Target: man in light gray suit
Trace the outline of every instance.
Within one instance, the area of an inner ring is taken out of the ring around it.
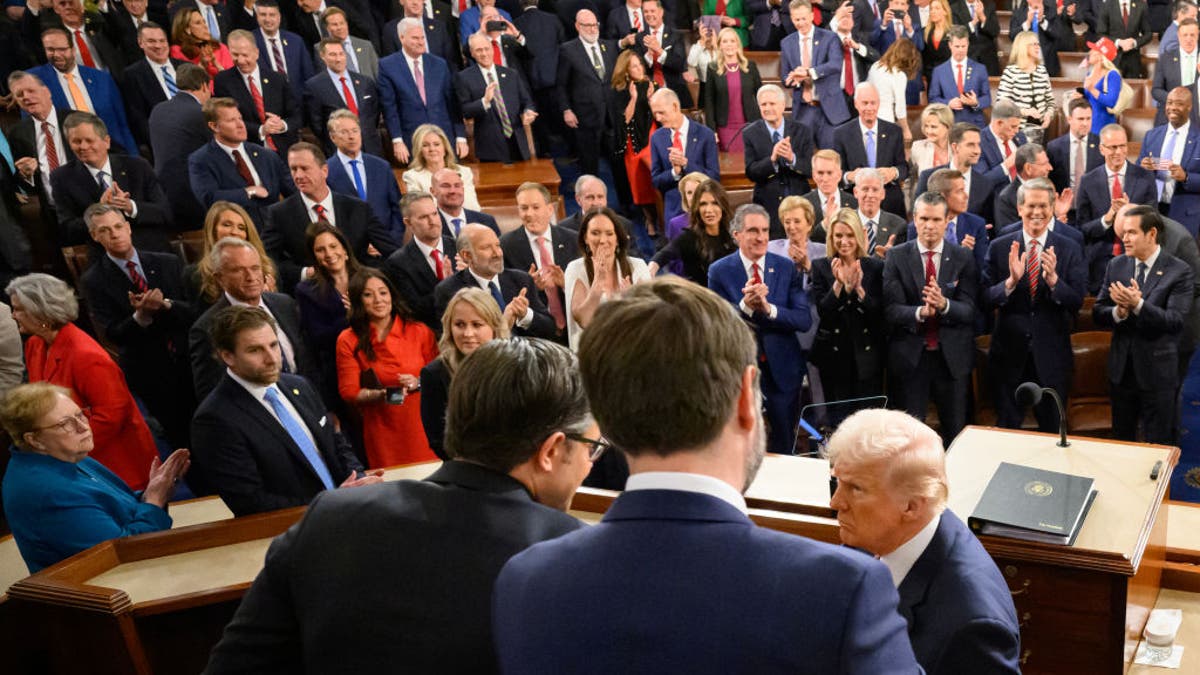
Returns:
[[[0,303],[0,398],[7,394],[8,390],[21,383],[24,371],[24,364],[22,343],[18,327],[7,304]]]
[[[321,16],[330,37],[338,39],[342,42],[347,54],[347,61],[346,68],[350,71],[364,75],[374,80],[378,79],[378,55],[374,47],[368,40],[350,35],[348,22],[344,11],[336,7],[331,7]],[[318,70],[322,68],[324,64],[314,49],[314,60]]]

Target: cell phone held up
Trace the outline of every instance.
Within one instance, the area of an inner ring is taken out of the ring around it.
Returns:
[[[488,21],[485,25],[486,32],[504,32],[507,28],[507,24],[503,21]]]
[[[384,387],[376,372],[372,369],[368,368],[360,376],[360,387],[367,389],[379,390],[382,389],[385,391],[385,402],[391,405],[399,405],[403,404],[406,396],[405,388],[401,386],[389,387]]]

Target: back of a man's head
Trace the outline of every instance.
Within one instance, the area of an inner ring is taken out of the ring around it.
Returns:
[[[606,437],[630,456],[653,454],[665,457],[681,452],[702,449],[716,440],[734,413],[747,367],[755,364],[756,346],[753,335],[728,302],[707,289],[671,276],[631,287],[621,297],[602,304],[580,342],[580,366],[593,414]]]
[[[513,338],[489,341],[466,358],[453,378],[449,392],[446,419],[445,445],[450,457],[477,463],[505,474],[533,457],[542,443],[554,432],[581,433],[591,424],[587,397],[581,381],[575,355],[563,346],[540,339]]]

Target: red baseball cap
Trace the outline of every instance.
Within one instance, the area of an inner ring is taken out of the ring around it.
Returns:
[[[1087,42],[1087,48],[1100,52],[1104,57],[1110,61],[1114,61],[1117,55],[1117,48],[1113,40],[1107,37],[1102,37],[1096,42]]]

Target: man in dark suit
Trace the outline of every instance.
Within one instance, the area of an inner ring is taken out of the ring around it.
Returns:
[[[413,192],[406,194],[402,202],[405,224],[412,237],[410,241],[386,259],[383,268],[416,318],[427,325],[437,334],[441,331],[441,315],[435,312],[434,292],[438,283],[455,274],[455,259],[457,251],[454,237],[444,233],[433,197],[427,193]]]
[[[1114,435],[1118,440],[1137,441],[1139,421],[1143,427],[1141,437],[1145,442],[1174,445],[1178,443],[1179,367],[1180,340],[1184,329],[1184,319],[1191,309],[1193,293],[1193,272],[1186,264],[1162,250],[1157,240],[1162,228],[1162,217],[1152,207],[1140,205],[1130,209],[1119,225],[1126,254],[1110,260],[1092,316],[1097,325],[1114,329],[1107,370],[1112,388],[1112,422]]]
[[[1160,126],[1166,123],[1167,119],[1166,109],[1168,94],[1176,88],[1181,86],[1192,92],[1197,76],[1197,65],[1200,61],[1200,52],[1197,48],[1200,41],[1200,26],[1195,19],[1182,21],[1178,31],[1178,47],[1170,51],[1160,51],[1159,61],[1154,73],[1151,95],[1155,102],[1157,109],[1154,125]]]
[[[234,305],[261,308],[273,318],[282,354],[281,368],[288,372],[304,376],[319,390],[320,372],[314,357],[310,352],[301,329],[297,305],[291,297],[278,293],[265,292],[261,258],[252,245],[229,237],[214,246],[214,276],[222,294],[213,305],[194,322],[188,333],[188,349],[197,401],[203,401],[221,379],[223,365],[216,360],[209,330],[219,310]]]
[[[53,170],[75,159],[62,127],[72,110],[54,106],[50,90],[36,75],[23,71],[15,71],[8,76],[8,84],[11,95],[23,114],[20,119],[9,131],[10,146],[16,171],[18,189],[25,195],[39,197],[44,234],[52,239],[55,251],[61,247],[57,237],[57,218],[55,213],[50,176]]]
[[[664,10],[662,0],[643,0],[641,9],[645,20],[644,28],[636,37],[634,48],[644,60],[649,76],[659,87],[666,86],[673,90],[681,100],[682,107],[689,108],[693,106],[693,100],[683,75],[687,72],[687,46],[681,33],[667,27],[664,22]]]
[[[265,226],[265,209],[279,200],[281,196],[289,196],[296,190],[286,166],[277,154],[260,146],[246,143],[246,129],[236,102],[230,98],[211,98],[204,105],[205,119],[214,136],[212,141],[191,153],[188,158],[189,182],[194,195],[205,209],[218,200],[232,201],[245,208],[260,230]]]
[[[564,348],[537,341],[507,340],[484,344],[455,374],[449,402],[447,444],[455,456],[422,481],[394,481],[371,489],[327,493],[312,501],[301,524],[273,543],[264,567],[213,653],[206,672],[223,673],[248,668],[257,672],[326,672],[343,669],[366,674],[402,661],[419,672],[461,672],[495,666],[490,605],[494,581],[507,558],[533,544],[581,528],[581,523],[563,512],[598,453],[606,447],[589,416],[574,357]],[[379,645],[361,625],[391,626],[397,635]],[[341,559],[371,560],[378,563],[346,571]],[[338,601],[367,587],[376,591],[351,604]],[[277,625],[279,615],[292,617],[285,629]],[[346,653],[328,649],[330,641],[343,646]],[[425,552],[419,556],[401,554],[415,549]],[[378,531],[369,537],[359,527]]]
[[[1019,674],[1021,657],[1019,627],[1011,593],[995,562],[960,518],[946,508],[948,491],[943,444],[933,430],[899,411],[878,409],[861,411],[844,420],[829,440],[828,455],[838,486],[829,503],[837,512],[841,542],[878,557],[888,568],[899,593],[899,614],[908,622],[908,634],[918,662],[929,675],[975,672]],[[906,467],[903,475],[890,469],[900,465]]]
[[[970,33],[969,58],[983,65],[986,69],[989,76],[997,76],[1001,75],[996,40],[1000,33],[1000,28],[995,5],[993,0],[970,0],[965,2],[970,18],[966,25]],[[1070,36],[1075,35],[1072,29]]]
[[[1096,31],[1099,35],[1111,38],[1116,45],[1119,54],[1113,62],[1124,78],[1145,78],[1145,69],[1141,62],[1140,49],[1152,40],[1152,30],[1149,23],[1148,9],[1145,0],[1104,0],[1098,10]]]
[[[523,0],[524,11],[513,19],[513,23],[525,38],[525,45],[530,54],[527,64],[528,83],[535,103],[535,108],[543,113],[533,124],[536,145],[543,156],[549,156],[551,134],[561,134],[562,119],[557,113],[556,91],[557,63],[560,45],[566,41],[562,24],[552,13],[539,9],[536,0]]]
[[[902,37],[911,40],[918,52],[923,51],[924,45],[923,26],[921,25],[919,13],[913,12],[908,0],[890,0],[886,3],[886,8],[879,8],[882,14],[880,24],[872,35],[872,44],[880,54],[885,53],[897,39]]]
[[[197,199],[190,185],[188,165],[190,155],[211,141],[212,132],[206,121],[203,106],[210,98],[210,77],[202,67],[184,63],[176,69],[178,94],[169,100],[158,105],[149,113],[148,128],[151,148],[160,150],[154,153],[155,161],[154,168],[170,204],[175,225],[181,231],[199,229],[203,224],[207,209]]]
[[[123,54],[121,48],[121,33],[117,21],[118,17],[115,12],[86,11],[83,0],[58,0],[29,6],[20,19],[19,28],[27,48],[42,61],[42,34],[49,29],[62,29],[71,39],[71,47],[75,60],[84,66],[111,74],[114,80],[119,77],[130,55]]]
[[[638,284],[600,307],[580,346],[583,380],[594,416],[628,458],[631,476],[600,525],[536,546],[508,561],[496,584],[493,621],[499,665],[503,672],[569,673],[585,661],[592,672],[628,672],[632,663],[645,672],[720,672],[733,663],[743,672],[837,672],[905,674],[919,672],[896,607],[898,599],[885,567],[868,556],[805,539],[761,530],[746,516],[743,493],[754,480],[764,449],[755,341],[741,318],[716,294],[674,277]],[[701,617],[686,632],[654,617]],[[556,608],[589,607],[585,615]],[[585,641],[588,635],[607,635],[603,641]],[[771,599],[789,597],[787,609]]]
[[[745,13],[751,24],[749,49],[760,51],[780,51],[782,39],[796,30],[795,26],[791,23],[787,3],[782,0],[747,0],[744,4]],[[863,16],[860,12],[860,5],[856,2],[855,7],[856,17]],[[863,4],[874,0],[861,0]]]
[[[377,85],[371,78],[347,70],[346,53],[342,44],[331,38],[327,38],[318,43],[317,50],[326,68],[310,78],[305,84],[304,101],[310,128],[323,143],[327,152],[332,154],[336,141],[329,133],[327,126],[330,115],[338,110],[346,109],[357,115],[360,143],[367,153],[379,157],[383,155],[379,129],[380,115]]]
[[[168,13],[172,22],[177,12],[185,8],[196,8],[201,14],[209,29],[210,35],[213,40],[224,41],[234,28],[232,14],[228,9],[225,3],[220,0],[175,0],[168,4]]]
[[[650,106],[659,127],[650,137],[651,176],[654,186],[663,194],[664,204],[663,222],[667,222],[682,212],[678,183],[685,174],[693,172],[703,173],[715,181],[720,181],[720,168],[715,134],[711,129],[692,121],[682,113],[679,99],[671,89],[659,89],[651,95]]]
[[[113,21],[116,26],[116,33],[119,37],[117,44],[118,48],[126,59],[135,60],[142,54],[138,33],[141,26],[148,23],[154,23],[166,30],[170,25],[170,18],[164,5],[156,3],[152,8],[147,0],[123,0],[123,2],[110,5],[109,9],[114,14]]]
[[[1095,295],[1099,293],[1105,272],[1111,259],[1123,253],[1123,243],[1114,230],[1115,216],[1125,203],[1142,204],[1157,204],[1157,185],[1153,174],[1127,160],[1128,140],[1124,128],[1116,124],[1104,126],[1100,133],[1100,150],[1105,159],[1104,164],[1083,175],[1076,199],[1076,226],[1083,231],[1085,238],[1085,257],[1089,266],[1088,293]]]
[[[844,158],[843,179],[849,185],[854,184],[854,176],[857,169],[866,167],[878,169],[884,178],[886,195],[883,204],[883,210],[902,217],[907,213],[901,184],[908,178],[909,166],[905,157],[902,131],[897,125],[878,119],[879,95],[873,84],[862,82],[855,89],[854,102],[859,114],[858,119],[846,123],[835,130],[833,149]]]
[[[337,7],[330,7],[323,12],[322,19],[329,34],[329,39],[337,40],[341,44],[346,55],[347,69],[377,81],[379,73],[379,61],[378,50],[370,41],[350,34],[345,11]]]
[[[192,424],[192,457],[197,473],[221,498],[237,517],[306,504],[323,490],[361,486],[381,482],[382,468],[364,474],[348,442],[339,436],[314,386],[305,378],[285,372],[275,319],[261,308],[234,306],[211,310],[211,344],[226,369],[213,390],[199,406]]]
[[[984,293],[985,307],[997,311],[989,354],[998,427],[1020,428],[1025,415],[1013,394],[1020,383],[1029,381],[1054,389],[1066,403],[1073,371],[1073,354],[1070,337],[1076,315],[1086,294],[1087,270],[1081,247],[1057,229],[1050,231],[1057,192],[1046,178],[1035,178],[1023,183],[1018,192],[1018,206],[1021,216],[1021,230],[998,236],[992,243],[985,277],[989,284]],[[1051,433],[1059,429],[1057,405],[1047,396],[1034,410],[1041,431]]]
[[[914,204],[917,238],[892,249],[886,257],[884,273],[884,316],[893,329],[889,345],[889,372],[894,379],[894,397],[898,405],[919,420],[924,420],[931,396],[936,405],[942,438],[948,445],[967,422],[970,375],[975,359],[974,331],[979,283],[979,272],[971,251],[945,240],[948,206],[940,194],[928,192],[919,196]]]
[[[861,169],[857,178],[854,189],[854,196],[858,204],[857,211],[866,237],[868,254],[884,258],[892,247],[903,243],[909,239],[908,227],[903,218],[882,210],[881,207],[885,192],[882,178],[877,170],[869,169]],[[822,224],[822,237],[826,236]]]
[[[1183,21],[1188,19],[1197,20],[1197,3],[1193,0],[1177,0],[1172,5],[1172,20],[1162,32],[1160,38],[1160,54],[1164,54],[1179,48],[1178,30]]]
[[[1194,237],[1200,224],[1200,125],[1191,125],[1192,95],[1188,88],[1178,87],[1172,90],[1166,101],[1165,106],[1168,123],[1156,127],[1147,132],[1142,142],[1139,164],[1142,168],[1156,173],[1158,188],[1158,207],[1160,212],[1186,225]]]
[[[556,108],[566,125],[583,173],[598,174],[600,157],[610,145],[610,138],[614,125],[610,115],[610,83],[618,52],[615,41],[600,39],[597,18],[590,10],[580,10],[576,16],[575,26],[579,37],[562,44],[559,51],[557,70]]]
[[[138,59],[125,68],[122,77],[122,89],[127,116],[131,131],[138,144],[138,152],[153,160],[150,141],[149,116],[155,106],[174,97],[179,91],[176,69],[184,62],[169,57],[170,47],[165,29],[154,23],[147,23],[138,29],[138,44],[144,57]]]
[[[833,129],[851,118],[852,114],[838,76],[842,72],[843,60],[839,42],[832,32],[813,26],[813,10],[811,5],[797,4],[789,5],[790,17],[798,32],[786,36],[781,43],[780,72],[784,86],[793,87],[793,116],[802,125],[812,130],[817,147],[828,148],[833,145]]]
[[[515,335],[553,339],[559,334],[554,318],[548,313],[532,277],[518,269],[505,269],[504,257],[499,240],[493,231],[483,225],[467,224],[456,241],[457,252],[468,267],[438,283],[434,292],[435,317],[441,317],[454,294],[463,288],[474,287],[489,291],[502,311],[503,317]]]
[[[56,108],[92,111],[103,119],[113,138],[128,154],[137,155],[137,144],[129,129],[123,101],[114,78],[105,72],[78,64],[71,46],[71,38],[64,29],[51,28],[42,35],[42,44],[49,63],[30,69],[30,73],[36,75],[49,89]],[[76,85],[76,89],[71,89],[71,84]]]
[[[400,0],[399,5],[403,12],[402,16],[389,22],[383,29],[382,54],[386,57],[402,50],[404,37],[399,26],[402,19],[409,18],[420,23],[428,53],[439,57],[446,61],[452,72],[461,69],[463,65],[462,53],[458,37],[459,33],[457,20],[453,20],[453,27],[449,21],[425,16],[423,0]]]
[[[709,268],[708,287],[736,307],[754,331],[764,375],[762,381],[764,414],[770,425],[767,446],[769,452],[793,455],[803,377],[808,367],[797,334],[809,330],[812,322],[808,299],[803,287],[803,279],[790,259],[767,252],[770,220],[766,210],[758,204],[740,206],[729,225],[738,243],[739,250],[714,262]]]
[[[462,48],[468,57],[464,65],[468,67],[474,58],[469,50],[469,40],[472,35],[477,35],[487,40],[493,53],[493,65],[509,68],[517,73],[528,86],[526,63],[532,56],[524,44],[524,37],[511,22],[504,11],[494,6],[480,6],[480,26],[474,33],[464,36]],[[489,23],[493,24],[493,30],[486,29]]]
[[[172,447],[190,447],[189,426],[195,403],[186,347],[188,329],[196,317],[195,308],[183,298],[182,266],[177,256],[134,248],[129,223],[118,207],[94,203],[84,213],[90,236],[103,248],[104,254],[82,275],[81,284],[98,334],[119,350],[118,361],[131,389],[162,425]]]
[[[994,215],[994,202],[995,190],[991,181],[978,166],[981,155],[981,134],[979,128],[967,123],[957,123],[952,127],[949,137],[950,165],[941,165],[922,171],[918,179],[916,194],[918,195],[928,190],[928,180],[935,171],[945,168],[955,168],[963,175],[968,196],[968,212],[979,215],[985,219],[992,219]]]
[[[288,154],[288,165],[297,193],[267,208],[267,223],[261,234],[264,248],[278,267],[280,289],[290,294],[297,283],[315,274],[313,253],[306,243],[306,231],[312,223],[324,221],[339,229],[345,236],[357,260],[367,265],[376,266],[397,249],[388,229],[374,214],[366,203],[360,199],[331,191],[327,183],[328,169],[324,155],[318,147],[305,141],[294,145]]]
[[[538,288],[540,300],[549,310],[560,336],[564,335],[566,311],[563,271],[571,261],[579,257],[577,232],[550,223],[554,207],[548,190],[538,183],[526,182],[517,189],[516,199],[523,226],[507,233],[500,239],[505,267],[530,274]]]
[[[764,207],[771,216],[772,238],[778,239],[784,236],[777,212],[779,204],[788,195],[803,195],[809,192],[808,180],[812,172],[813,139],[811,131],[792,119],[785,119],[786,94],[777,85],[766,85],[756,94],[761,120],[748,124],[743,131],[745,174],[754,184],[753,201]]]
[[[982,217],[970,212],[968,208],[969,201],[965,188],[965,180],[961,172],[953,169],[938,169],[929,177],[928,191],[942,196],[947,202],[946,240],[969,250],[973,253],[977,269],[981,275],[986,266],[990,239],[986,222]],[[911,241],[917,237],[915,219],[908,225],[908,237]]]
[[[1020,127],[1022,119],[1019,107],[1010,101],[1002,99],[993,104],[990,124],[980,132],[980,154],[979,167],[985,174],[996,192],[1000,191],[1016,177],[1015,154],[1018,147],[1028,142]]]
[[[454,93],[451,72],[445,60],[426,51],[424,34],[420,19],[405,18],[398,25],[403,45],[401,50],[381,60],[379,86],[383,112],[396,157],[402,164],[409,161],[412,136],[417,127],[428,122],[437,125],[455,142],[455,154],[460,158],[466,156],[468,149],[465,130]]]
[[[132,223],[134,244],[140,248],[168,252],[170,236],[174,232],[166,197],[150,164],[140,157],[109,154],[110,142],[104,123],[92,113],[75,112],[67,118],[64,129],[68,141],[78,158],[52,171],[50,178],[54,196],[62,245],[76,245],[90,240],[83,218],[84,211],[94,203],[111,204],[120,209]]]
[[[229,50],[235,64],[233,68],[220,72],[214,77],[213,86],[214,96],[231,98],[237,102],[239,110],[246,125],[248,136],[284,157],[289,146],[298,140],[302,121],[302,103],[294,98],[286,76],[281,77],[271,72],[263,72],[259,67],[259,57],[253,34],[236,29],[229,37]]]
[[[966,122],[981,126],[987,123],[982,112],[990,107],[992,99],[987,71],[983,65],[968,58],[970,38],[966,27],[958,26],[947,30],[945,38],[950,44],[951,58],[933,69],[929,85],[929,103],[944,103],[951,107],[956,122]]]
[[[455,75],[454,86],[463,116],[474,120],[475,155],[482,162],[502,162],[506,164],[530,159],[530,152],[524,126],[532,123],[537,116],[532,99],[523,79],[517,71],[494,64],[492,44],[486,37],[476,33],[470,37],[468,42],[475,65],[466,68]]]
[[[814,223],[810,239],[819,243],[825,243],[826,239],[825,222],[842,207],[858,209],[859,205],[854,195],[839,188],[843,176],[841,155],[831,149],[816,150],[812,158],[813,181],[816,189],[804,194],[803,198],[810,202],[814,208]]]
[[[436,201],[443,233],[453,238],[457,238],[463,226],[469,223],[475,223],[485,225],[499,236],[501,233],[497,222],[494,217],[485,213],[464,208],[465,192],[461,175],[455,169],[443,168],[435,173],[431,178],[430,193]]]
[[[1063,27],[1062,22],[1058,21],[1056,2],[1045,2],[1045,0],[1027,0],[1018,6],[1014,5],[1010,21],[1009,34],[1014,36],[1023,31],[1032,31],[1037,35],[1043,57],[1043,64],[1049,76],[1057,77],[1062,73],[1057,53],[1058,31]],[[1033,24],[1035,16],[1037,21],[1036,28]]]
[[[1083,98],[1072,100],[1068,105],[1068,132],[1046,143],[1046,151],[1052,167],[1049,177],[1060,192],[1071,188],[1074,195],[1078,195],[1078,183],[1084,174],[1102,164],[1104,160],[1099,150],[1099,137],[1091,132],[1092,112],[1089,102]]]
[[[401,194],[398,183],[390,165],[386,160],[363,151],[364,144],[358,118],[350,110],[339,110],[332,114],[328,123],[328,131],[337,149],[329,158],[327,183],[334,192],[364,200],[378,220],[386,226],[397,245],[405,239],[405,229],[400,207]]]
[[[281,29],[282,17],[281,10],[276,0],[265,0],[254,4],[254,14],[258,27],[252,31],[259,54],[258,62],[260,73],[275,72],[286,77],[291,89],[293,100],[300,101],[304,93],[304,85],[315,73],[310,51],[301,36],[295,33]]]
[[[1017,193],[1022,184],[1031,180],[1048,176],[1052,168],[1047,154],[1041,145],[1036,143],[1028,143],[1017,149],[1015,164],[1017,171],[1017,178],[998,193],[994,201],[994,218],[991,222],[1001,226],[1016,222],[1020,219],[1017,208]]]

